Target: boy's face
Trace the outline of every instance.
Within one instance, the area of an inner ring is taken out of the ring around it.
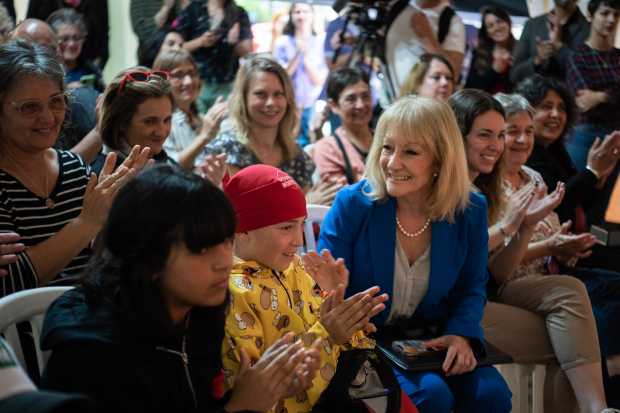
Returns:
[[[277,271],[283,271],[287,270],[293,261],[298,248],[303,245],[303,223],[306,217],[299,218],[254,230],[243,233],[237,233],[235,243],[235,255],[246,261],[255,261]]]

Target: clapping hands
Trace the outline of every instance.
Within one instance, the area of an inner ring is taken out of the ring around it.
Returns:
[[[318,285],[326,291],[336,290],[339,285],[348,286],[349,272],[344,263],[344,259],[340,258],[335,260],[329,251],[325,249],[321,251],[322,257],[317,251],[312,251],[302,254],[302,258],[304,262],[306,272],[316,281]]]

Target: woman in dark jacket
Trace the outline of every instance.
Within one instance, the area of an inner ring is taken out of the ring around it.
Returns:
[[[548,191],[555,191],[554,182],[565,182],[565,195],[563,201],[555,210],[561,222],[572,221],[570,231],[577,235],[589,232],[589,224],[586,220],[586,214],[601,202],[605,182],[617,162],[617,157],[613,153],[613,148],[618,142],[618,136],[611,135],[599,144],[593,145],[588,154],[588,168],[578,172],[565,147],[565,135],[571,134],[577,121],[575,100],[567,85],[560,80],[533,75],[519,84],[516,89],[516,93],[523,95],[537,112],[533,120],[535,142],[533,150],[525,165],[538,172],[549,186]],[[582,267],[605,269],[620,272],[619,248],[611,248],[595,244],[592,248],[592,255],[581,259],[578,264]]]
[[[465,87],[479,89],[491,94],[500,93],[511,93],[513,86],[509,78],[516,41],[511,32],[511,20],[509,14],[500,7],[488,6],[481,9],[482,23],[478,35],[478,47],[474,49],[470,68]]]
[[[204,179],[169,166],[157,166],[137,176],[117,196],[111,208],[111,215],[102,234],[102,249],[89,264],[80,287],[66,293],[53,303],[47,311],[41,338],[41,349],[53,351],[42,379],[43,387],[52,390],[83,393],[94,399],[102,410],[115,412],[266,411],[291,390],[293,378],[303,387],[315,377],[314,358],[320,359],[317,351],[310,350],[311,362],[305,365],[305,352],[288,337],[282,339],[250,369],[247,354],[241,353],[241,366],[234,390],[222,396],[221,385],[227,373],[223,368],[221,353],[227,307],[229,275],[232,268],[232,240],[236,226],[235,212],[224,193]],[[306,376],[296,372],[299,367],[310,374]]]

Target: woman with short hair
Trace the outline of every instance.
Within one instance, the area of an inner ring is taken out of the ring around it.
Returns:
[[[69,102],[65,74],[55,50],[20,39],[0,45],[0,96],[2,102],[0,112],[0,233],[18,233],[26,250],[15,244],[18,239],[16,235],[4,240],[8,244],[0,245],[0,254],[13,255],[7,264],[5,259],[1,260],[0,297],[22,290],[48,285],[65,285],[74,283],[78,274],[82,272],[91,254],[90,244],[102,228],[115,192],[142,167],[145,161],[148,149],[138,157],[138,147],[131,150],[122,166],[114,171],[114,154],[103,161],[102,172],[98,179],[90,173],[88,166],[80,157],[70,152],[54,149],[54,145],[65,130],[65,112]]]
[[[165,26],[156,30],[140,44],[138,51],[138,65],[150,68],[152,68],[157,57],[161,54],[167,51],[177,51],[182,49],[184,42],[183,36],[174,28],[170,26]]]
[[[487,412],[507,412],[511,410],[510,393],[505,382],[493,366],[478,367],[474,354],[481,355],[486,353],[480,321],[486,300],[488,237],[486,230],[487,211],[485,198],[470,191],[464,147],[454,116],[448,106],[439,100],[418,96],[406,96],[393,103],[380,117],[366,166],[367,179],[340,190],[323,223],[319,241],[319,250],[328,249],[335,258],[343,258],[351,273],[347,290],[347,297],[377,284],[390,298],[386,303],[386,309],[370,320],[381,332],[381,325],[406,323],[412,320],[423,322],[432,317],[438,325],[440,337],[429,341],[424,345],[431,347],[442,344],[449,349],[441,371],[396,371],[400,384],[421,413],[458,411]]]
[[[446,102],[454,92],[455,82],[455,78],[453,70],[448,60],[444,57],[440,55],[430,54],[424,54],[414,66],[401,87],[400,92],[401,97],[408,95],[417,94],[421,96],[438,99],[444,102]]]
[[[190,168],[197,165],[200,161],[206,145],[218,134],[221,122],[228,116],[228,101],[220,97],[216,100],[216,104],[204,115],[200,113],[198,109],[197,100],[201,92],[200,73],[197,63],[188,51],[182,50],[164,52],[156,59],[152,70],[168,72],[170,76],[170,84],[176,109],[173,113],[170,134],[164,145],[167,154],[184,168]]]

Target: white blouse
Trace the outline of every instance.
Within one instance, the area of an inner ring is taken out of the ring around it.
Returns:
[[[392,296],[392,303],[390,311],[385,324],[392,324],[399,319],[409,319],[413,314],[426,295],[429,286],[430,278],[430,258],[431,246],[410,266],[405,253],[397,237],[396,240],[394,270],[394,280]]]
[[[197,133],[191,126],[187,120],[186,114],[179,109],[176,109],[172,116],[171,123],[171,131],[163,146],[168,156],[177,162],[179,162],[179,152],[188,147],[197,137]],[[194,167],[198,165],[202,159],[202,156],[197,156],[194,163]],[[204,115],[199,114],[200,118]]]

